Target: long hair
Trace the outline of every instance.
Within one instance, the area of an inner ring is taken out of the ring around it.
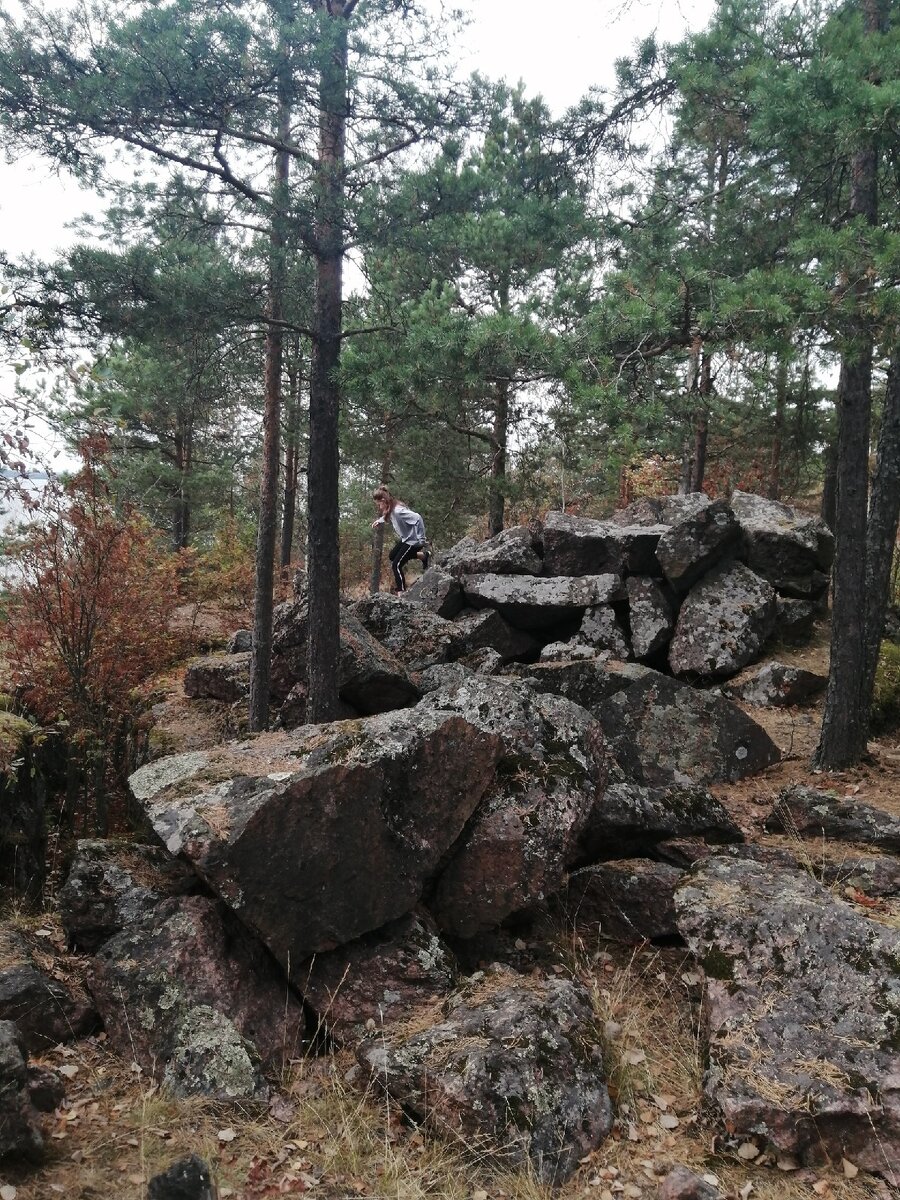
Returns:
[[[389,503],[391,512],[397,504],[403,504],[403,502],[394,496],[386,485],[379,485],[374,491],[372,495],[373,500],[377,502],[386,501]]]

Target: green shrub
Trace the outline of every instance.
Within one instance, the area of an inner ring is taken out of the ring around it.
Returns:
[[[880,650],[876,676],[870,723],[871,734],[877,734],[892,731],[900,727],[900,645],[883,640]]]

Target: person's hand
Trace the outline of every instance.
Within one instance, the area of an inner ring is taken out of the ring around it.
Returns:
[[[371,528],[374,530],[381,522],[380,519],[375,519],[371,524]]]

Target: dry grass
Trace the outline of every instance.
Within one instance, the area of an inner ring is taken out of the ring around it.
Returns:
[[[653,1199],[659,1180],[678,1162],[717,1178],[725,1196],[749,1195],[764,1200],[807,1200],[819,1193],[836,1200],[884,1200],[894,1193],[872,1176],[845,1179],[842,1170],[780,1170],[769,1155],[749,1164],[714,1150],[714,1133],[701,1116],[702,1054],[698,1025],[698,975],[683,949],[627,948],[597,939],[592,944],[570,931],[541,930],[546,974],[573,973],[590,989],[606,1053],[606,1067],[616,1110],[614,1132],[581,1166],[575,1177],[555,1193],[526,1172],[504,1171],[471,1147],[416,1127],[368,1081],[350,1051],[292,1061],[279,1081],[278,1095],[268,1109],[174,1099],[110,1052],[102,1035],[69,1048],[58,1047],[39,1062],[68,1074],[66,1105],[47,1120],[47,1159],[40,1168],[6,1164],[0,1181],[17,1187],[17,1200],[49,1200],[58,1194],[76,1200],[145,1200],[147,1179],[192,1152],[211,1164],[220,1200],[306,1194],[331,1199],[367,1196],[406,1200],[470,1200],[477,1191],[495,1200]]]

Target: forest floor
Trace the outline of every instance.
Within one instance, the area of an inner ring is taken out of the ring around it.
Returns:
[[[329,1200],[371,1196],[405,1200],[568,1200],[583,1196],[601,1200],[654,1200],[658,1181],[679,1162],[716,1181],[724,1195],[737,1200],[872,1200],[896,1200],[900,1193],[846,1161],[815,1171],[764,1153],[749,1161],[723,1149],[701,1109],[702,1054],[699,1033],[698,976],[685,949],[646,945],[632,949],[600,938],[577,937],[565,922],[546,921],[514,942],[518,968],[550,975],[574,974],[590,988],[608,1048],[606,1068],[617,1113],[613,1135],[583,1161],[575,1176],[555,1193],[525,1172],[505,1171],[466,1147],[417,1129],[365,1079],[350,1049],[319,1057],[314,1052],[285,1064],[269,1108],[177,1100],[107,1049],[103,1035],[53,1050],[37,1061],[64,1073],[68,1093],[65,1105],[47,1120],[47,1156],[41,1167],[6,1163],[0,1171],[1,1200],[48,1200],[57,1195],[76,1200],[145,1200],[147,1179],[192,1152],[211,1164],[220,1200],[307,1194]],[[750,839],[800,850],[798,840],[765,834],[762,824],[778,792],[792,782],[848,794],[900,816],[900,734],[870,743],[869,762],[836,774],[814,773],[809,766],[821,720],[821,703],[811,709],[747,709],[779,744],[783,761],[749,780],[714,788]],[[180,699],[180,671],[156,683],[155,697],[167,713],[167,735],[184,750],[221,734],[211,714]],[[66,940],[51,906],[37,918],[18,917],[19,924],[62,954]],[[820,672],[827,668],[827,629],[806,648],[771,655]],[[875,920],[900,927],[900,905],[849,893],[843,897]],[[808,842],[800,857],[849,856],[848,848]]]

